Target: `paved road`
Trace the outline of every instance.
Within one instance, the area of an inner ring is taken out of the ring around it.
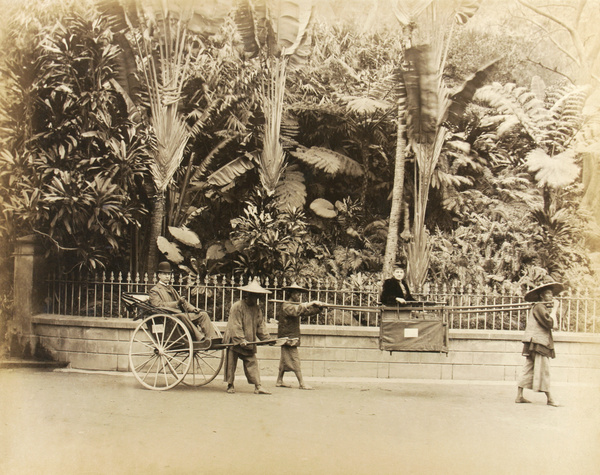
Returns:
[[[263,382],[274,391],[272,396],[253,395],[252,388],[238,375],[238,393],[226,395],[222,381],[215,381],[203,388],[178,387],[166,392],[143,390],[131,375],[21,369],[0,370],[0,473],[4,475],[175,474],[401,474],[578,474],[600,474],[600,388],[577,386],[558,386],[555,392],[563,407],[546,407],[544,395],[528,393],[534,404],[514,405],[514,384],[472,384],[404,381],[311,379],[316,391],[276,388],[271,378]]]

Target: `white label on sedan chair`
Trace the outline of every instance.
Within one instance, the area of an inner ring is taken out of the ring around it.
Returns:
[[[164,333],[164,325],[162,324],[156,324],[152,326],[152,332],[155,333]]]
[[[404,338],[417,338],[419,335],[418,328],[405,328],[404,331]]]

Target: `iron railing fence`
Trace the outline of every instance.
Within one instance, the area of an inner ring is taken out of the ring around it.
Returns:
[[[131,311],[122,303],[122,293],[147,293],[157,281],[155,276],[143,277],[111,273],[98,275],[91,279],[81,279],[75,276],[49,278],[47,282],[47,295],[45,301],[45,312],[51,314],[121,318],[133,318]],[[484,292],[454,283],[441,285],[428,285],[425,293],[416,293],[415,298],[430,302],[437,302],[446,307],[450,329],[512,330],[524,330],[527,313],[522,296],[509,294],[500,290]],[[317,280],[300,282],[310,291],[305,300],[319,300],[335,306],[356,307],[352,309],[327,308],[317,315],[303,318],[303,323],[321,325],[354,326],[379,326],[380,312],[372,311],[378,307],[382,281],[369,276],[345,281]],[[239,287],[248,283],[250,279],[228,277],[223,275],[191,279],[180,275],[172,284],[192,304],[207,311],[215,322],[226,322],[230,305],[242,297]],[[600,333],[600,294],[587,290],[576,292],[569,290],[558,298],[559,304],[558,317],[560,330],[581,333]],[[291,282],[274,280],[262,282],[272,293],[260,298],[268,322],[277,317],[280,301],[286,299],[286,292],[283,288]]]

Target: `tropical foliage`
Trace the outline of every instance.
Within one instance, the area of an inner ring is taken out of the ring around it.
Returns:
[[[586,182],[586,157],[597,152],[598,123],[584,107],[591,88],[554,80],[526,82],[516,58],[501,57],[516,45],[514,37],[462,28],[466,20],[477,17],[478,2],[440,2],[453,6],[447,17],[441,39],[413,29],[439,2],[404,2],[385,27],[370,29],[317,16],[319,9],[276,10],[276,2],[244,1],[211,19],[206,9],[201,16],[168,8],[154,11],[147,2],[80,4],[54,16],[41,11],[15,25],[4,42],[15,52],[3,59],[1,184],[2,236],[7,239],[34,232],[44,240],[48,254],[59,258],[64,268],[120,267],[153,271],[147,259],[151,251],[176,263],[185,274],[226,273],[279,277],[355,278],[380,273],[389,246],[399,259],[408,259],[414,282],[458,280],[475,285],[516,289],[551,271],[575,283],[590,274],[586,245],[595,231],[579,206]],[[492,45],[493,54],[481,46],[466,52],[465,44]],[[386,240],[393,229],[399,233],[396,242]],[[285,8],[299,7],[301,2],[284,2]]]
[[[24,128],[13,138],[12,147],[5,149],[2,159],[7,197],[3,209],[7,225],[35,232],[47,239],[58,254],[64,254],[63,263],[71,267],[93,269],[104,266],[111,260],[127,254],[127,238],[143,216],[144,180],[147,168],[148,136],[132,119],[123,97],[114,86],[118,49],[111,42],[111,36],[106,22],[97,16],[93,10],[86,9],[60,19],[53,27],[51,34],[43,30],[31,37],[39,43],[32,51],[24,51],[15,57],[21,61],[8,64],[13,91],[20,94],[24,101],[22,110],[9,109],[7,120],[21,118]],[[18,69],[29,57],[25,53],[34,56],[33,66],[25,66],[30,75],[22,76]]]

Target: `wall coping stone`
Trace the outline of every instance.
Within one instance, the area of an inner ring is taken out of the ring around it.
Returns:
[[[130,319],[57,315],[53,314],[39,314],[32,317],[32,323],[61,326],[70,326],[127,329],[133,329],[137,326],[138,322]],[[302,335],[316,335],[351,336],[358,337],[377,337],[379,333],[379,327],[344,327],[329,325],[302,325]],[[479,330],[451,330],[449,332],[449,340],[467,339],[472,340],[498,340],[521,341],[523,331]],[[553,333],[554,342],[600,343],[600,334],[561,332],[557,331]],[[278,325],[268,322],[267,326],[270,332],[276,331]],[[227,322],[216,322],[218,328],[223,331]]]

